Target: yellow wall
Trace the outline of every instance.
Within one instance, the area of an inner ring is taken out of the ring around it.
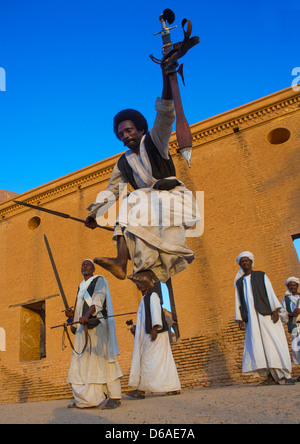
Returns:
[[[191,126],[193,137],[192,169],[188,168],[185,161],[177,151],[176,135],[172,135],[170,146],[178,176],[193,192],[205,191],[204,236],[187,239],[188,246],[196,253],[196,259],[186,270],[172,279],[181,339],[172,349],[184,388],[248,382],[250,378],[240,375],[244,336],[233,322],[234,310],[234,297],[233,280],[238,269],[235,259],[242,250],[251,250],[255,256],[255,267],[268,273],[280,301],[284,293],[284,280],[291,275],[300,276],[300,265],[291,237],[300,233],[300,158],[299,154],[300,142],[299,115],[300,95],[290,88]],[[115,248],[110,231],[89,230],[79,223],[15,205],[12,200],[0,204],[0,262],[1,266],[0,287],[0,327],[6,331],[6,351],[0,352],[0,374],[7,388],[0,395],[0,403],[70,396],[70,390],[66,383],[71,349],[61,350],[62,330],[49,328],[64,321],[63,306],[44,243],[44,233],[49,241],[70,306],[74,304],[77,287],[81,280],[80,267],[82,260],[100,255],[115,256]],[[113,167],[119,156],[115,156],[21,195],[18,199],[83,218],[87,215],[85,208],[94,200],[98,192],[106,188]],[[25,361],[22,357],[22,334],[27,320],[22,306],[45,299],[46,321],[46,359]],[[116,314],[137,311],[140,296],[131,281],[119,281],[101,269],[96,269],[108,279]],[[129,372],[133,340],[124,321],[135,316],[116,318],[117,335],[121,352],[119,361],[124,374],[123,384],[125,388]],[[284,144],[269,143],[271,130],[285,128],[290,131],[290,138]],[[36,229],[29,229],[28,223],[34,217],[40,217],[41,223]]]

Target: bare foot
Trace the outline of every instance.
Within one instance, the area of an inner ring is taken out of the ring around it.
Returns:
[[[148,271],[142,271],[128,276],[128,279],[131,279],[134,283],[138,284],[142,284],[147,287],[148,290],[152,289],[154,286],[154,281],[155,277],[154,273],[150,270],[146,270]]]
[[[98,257],[97,257],[93,259],[94,263],[100,266],[108,271],[112,274],[117,278],[123,281],[126,277],[126,266],[124,270],[124,268],[116,258]]]

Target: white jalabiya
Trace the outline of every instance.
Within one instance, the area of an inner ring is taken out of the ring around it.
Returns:
[[[300,363],[300,315],[294,321],[295,324],[291,334],[292,351],[292,355],[294,364],[299,365]],[[290,300],[290,307],[292,313],[295,309],[300,308],[300,294],[292,295],[288,290],[286,295]],[[280,314],[282,321],[287,325],[290,319],[288,313],[286,305],[286,301],[285,296],[281,303],[283,309]],[[292,281],[297,283],[294,278],[285,284],[287,285]]]
[[[270,316],[263,316],[258,313],[255,308],[251,282],[251,275],[243,277],[244,293],[249,317],[249,321],[246,325],[245,343],[244,348],[242,372],[245,373],[261,372],[261,370],[270,370],[275,380],[279,380],[285,377],[289,380],[291,371],[291,361],[287,342],[283,326],[280,319],[275,325]],[[265,285],[271,309],[273,311],[281,307],[281,306],[275,294],[269,278],[265,275]],[[235,322],[242,321],[239,307],[241,304],[239,294],[236,287],[235,294]]]
[[[251,252],[247,251],[242,251],[244,252],[240,253],[236,260],[236,261],[240,266],[240,261],[242,257],[246,257],[252,261],[252,268],[254,265],[254,261],[255,257],[254,256]],[[244,272],[242,267],[240,267],[238,272],[234,280],[234,287],[239,279],[241,277],[244,275]]]
[[[288,290],[288,284],[291,282],[295,282],[299,287],[300,282],[299,278],[297,278],[293,276],[289,277],[285,282],[285,286],[287,287]]]
[[[156,393],[163,393],[169,391],[176,391],[181,389],[181,386],[170,345],[168,332],[159,333],[156,340],[152,341],[150,335],[145,332],[145,313],[144,296],[140,304],[138,312],[133,352],[129,382],[129,386],[142,391],[148,391]],[[159,296],[155,292],[151,294],[150,303],[152,326],[158,325],[162,329],[161,305]]]
[[[288,296],[290,300],[290,302],[291,312],[295,311],[296,308],[300,308],[300,294],[293,295],[289,293],[285,295]],[[282,300],[281,304],[283,309],[280,314],[282,321],[287,324],[289,322],[289,318],[287,310],[285,296]],[[299,320],[300,322],[300,317]]]
[[[126,199],[124,199],[120,208],[118,220],[119,224],[115,230],[115,235],[121,234],[120,227],[126,228],[123,232],[129,252],[133,262],[133,274],[149,268],[153,271],[159,281],[165,282],[172,276],[184,270],[194,259],[194,253],[186,244],[185,231],[201,219],[194,197],[184,186],[178,186],[172,191],[158,191],[151,188],[136,190]]]
[[[140,149],[138,155],[130,150],[126,150],[126,158],[133,171],[134,178],[139,188],[130,194],[128,198],[124,198],[120,207],[119,214],[116,222],[114,238],[119,235],[124,235],[129,251],[133,266],[133,273],[150,268],[161,282],[165,282],[172,276],[185,269],[194,259],[194,253],[186,246],[186,229],[190,228],[201,220],[196,200],[183,184],[170,191],[155,191],[152,187],[157,181],[152,175],[151,164],[145,148],[145,136],[141,140]],[[158,98],[156,102],[157,115],[153,126],[150,130],[151,138],[163,158],[169,158],[169,142],[175,115],[173,101]],[[99,193],[95,202],[88,207],[89,215],[96,217],[98,224],[106,224],[102,217],[109,208],[119,197],[122,190],[121,183],[126,184],[126,180],[122,175],[116,163],[106,191]],[[164,221],[159,221],[161,213]]]
[[[123,376],[116,357],[119,353],[115,328],[114,318],[109,318],[109,320],[101,319],[99,325],[94,328],[89,330],[89,342],[87,347],[83,354],[78,355],[73,351],[69,370],[68,383],[72,384],[73,392],[78,407],[91,407],[99,404],[105,399],[104,390],[104,386],[108,386],[116,381],[120,388],[119,378]],[[74,320],[78,320],[82,316],[82,312],[84,301],[90,306],[95,304],[96,310],[95,316],[102,317],[101,310],[103,310],[105,299],[106,301],[108,316],[113,314],[112,304],[108,284],[105,278],[101,276],[98,278],[92,298],[88,293],[87,290],[92,281],[98,276],[94,276],[88,280],[81,283],[79,289],[74,316]],[[76,333],[74,339],[74,348],[79,353],[83,350],[85,342],[85,327],[78,324]],[[118,390],[112,389],[115,393]]]

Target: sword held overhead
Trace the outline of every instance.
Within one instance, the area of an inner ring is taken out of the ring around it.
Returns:
[[[176,26],[168,28],[166,22],[170,25],[175,21],[175,15],[173,11],[169,9],[165,9],[159,17],[160,23],[161,21],[162,30],[154,35],[162,34],[163,44],[163,58],[160,60],[151,55],[150,58],[156,63],[160,64],[165,73],[169,75],[175,108],[176,116],[176,136],[179,146],[179,150],[187,162],[188,166],[191,167],[192,141],[192,137],[189,125],[187,121],[183,110],[178,83],[177,74],[181,75],[184,84],[183,71],[183,63],[178,68],[178,64],[177,60],[185,55],[191,48],[199,43],[199,37],[190,37],[192,30],[192,24],[189,20],[185,19],[181,23],[184,35],[184,40],[178,43],[172,44],[170,36],[170,30],[176,28]],[[187,23],[187,32],[184,28]]]

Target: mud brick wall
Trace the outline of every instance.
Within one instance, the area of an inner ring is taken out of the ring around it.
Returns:
[[[175,134],[170,140],[170,151],[175,163],[178,177],[192,192],[204,191],[204,234],[200,237],[188,237],[187,244],[195,253],[196,258],[187,270],[172,278],[172,282],[181,338],[172,348],[183,388],[196,388],[253,382],[256,378],[241,375],[244,334],[239,331],[234,321],[234,295],[233,280],[238,269],[235,259],[242,250],[251,250],[255,256],[255,268],[265,271],[270,278],[279,300],[283,298],[285,278],[292,275],[300,276],[299,260],[292,239],[300,236],[300,107],[300,95],[289,88],[246,105],[192,125],[193,143],[192,169],[188,168],[182,156],[178,154]],[[49,327],[64,323],[63,306],[44,243],[44,233],[49,240],[70,306],[74,304],[77,287],[81,281],[80,266],[82,260],[100,255],[115,256],[116,250],[109,232],[98,230],[87,230],[83,225],[19,206],[9,200],[0,204],[0,327],[5,333],[5,349],[0,349],[0,375],[3,385],[0,395],[0,403],[47,399],[58,399],[71,396],[70,387],[66,384],[71,352],[70,346],[62,351],[62,330]],[[115,156],[22,194],[18,199],[83,218],[86,218],[86,208],[107,185],[112,169],[119,156]],[[108,279],[116,314],[136,311],[141,297],[130,280],[119,281],[103,270],[96,269]],[[116,318],[117,334],[121,353],[119,359],[124,376],[121,387],[126,391],[134,340],[124,322],[132,316]],[[37,313],[40,318],[44,317],[45,356],[39,354]]]

